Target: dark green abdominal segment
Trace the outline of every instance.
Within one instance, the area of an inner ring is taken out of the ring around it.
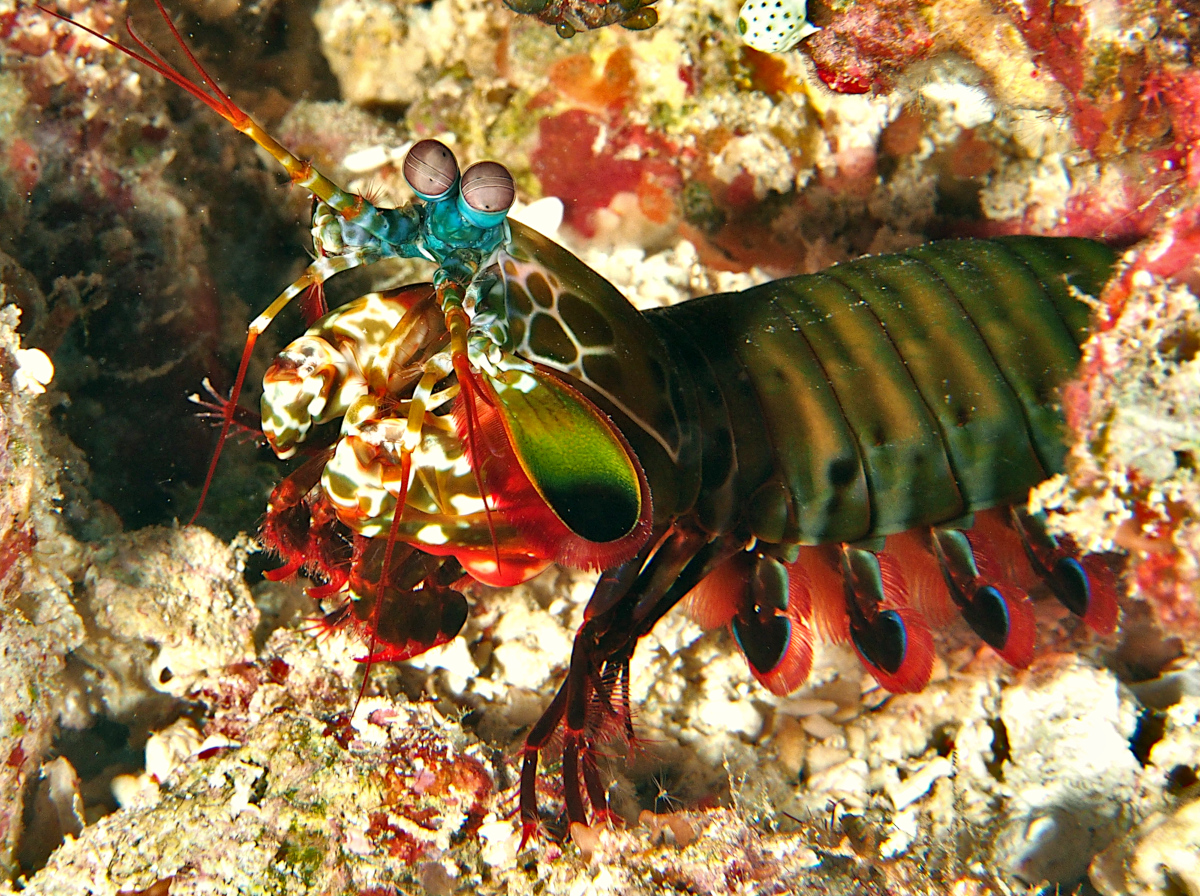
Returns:
[[[836,266],[821,273],[780,280],[739,293],[710,296],[646,315],[679,357],[693,359],[693,377],[702,407],[724,407],[726,420],[705,421],[706,429],[733,435],[726,494],[748,534],[772,543],[848,542],[945,522],[998,504],[1023,499],[1026,490],[1061,469],[1065,448],[1058,389],[1077,367],[1089,310],[1073,289],[1096,293],[1110,273],[1114,257],[1109,249],[1086,240],[1016,237],[989,241],[951,241]],[[706,469],[706,481],[723,478]]]

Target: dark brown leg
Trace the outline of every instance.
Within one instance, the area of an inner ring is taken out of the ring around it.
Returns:
[[[635,577],[624,568],[602,579],[585,613],[586,621],[577,634],[567,677],[555,698],[529,734],[524,750],[519,803],[523,827],[523,844],[536,831],[538,822],[536,796],[538,754],[561,724],[564,729],[563,766],[564,799],[569,822],[587,823],[583,789],[597,814],[607,813],[606,794],[595,759],[596,741],[613,715],[620,714],[624,733],[632,735],[628,695],[628,664],[637,643],[663,616],[709,572],[742,547],[737,539],[712,539],[705,533],[680,527],[670,533]],[[614,702],[613,695],[619,688],[622,696]]]

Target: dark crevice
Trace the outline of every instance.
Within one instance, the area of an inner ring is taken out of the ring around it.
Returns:
[[[1177,765],[1168,772],[1166,783],[1166,790],[1169,795],[1177,797],[1197,790],[1197,785],[1200,781],[1195,768],[1184,765]]]
[[[250,804],[257,805],[261,802],[266,795],[268,788],[268,783],[269,777],[268,770],[264,767],[260,776],[255,783],[248,801]]]
[[[117,810],[111,789],[112,779],[118,775],[140,772],[143,767],[143,748],[130,743],[130,727],[108,719],[101,719],[89,728],[80,731],[60,729],[54,738],[51,750],[43,760],[40,773],[29,776],[23,800],[21,835],[17,845],[17,856],[22,874],[30,875],[41,869],[67,834],[77,837],[83,825]],[[73,788],[60,775],[72,776],[70,770],[60,768],[47,772],[60,757],[68,762],[77,778],[83,816],[79,818],[71,805]]]
[[[1150,753],[1155,745],[1162,740],[1165,733],[1166,723],[1166,715],[1153,710],[1147,709],[1140,714],[1134,733],[1130,739],[1130,748],[1134,755],[1142,766],[1148,765]]]
[[[993,733],[992,750],[992,760],[985,763],[987,770],[999,781],[1004,781],[1003,765],[1011,758],[1010,745],[1006,726],[1001,718],[997,717],[987,721]]]
[[[935,729],[926,748],[932,749],[940,756],[946,758],[953,753],[955,746],[958,726],[953,724],[944,724]]]

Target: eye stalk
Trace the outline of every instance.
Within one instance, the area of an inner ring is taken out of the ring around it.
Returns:
[[[458,164],[452,151],[438,140],[425,139],[415,143],[406,156],[403,166],[403,172],[405,180],[417,195],[425,201],[436,201],[449,195],[457,183],[459,173]]]
[[[483,161],[470,166],[462,176],[458,206],[462,215],[478,227],[492,227],[502,222],[515,201],[515,185],[510,172],[501,164],[491,161]]]

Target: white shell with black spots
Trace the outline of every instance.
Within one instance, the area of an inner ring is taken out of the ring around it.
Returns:
[[[745,43],[754,49],[769,53],[779,53],[792,49],[804,38],[819,30],[806,20],[806,0],[746,0],[739,12],[737,28]]]

